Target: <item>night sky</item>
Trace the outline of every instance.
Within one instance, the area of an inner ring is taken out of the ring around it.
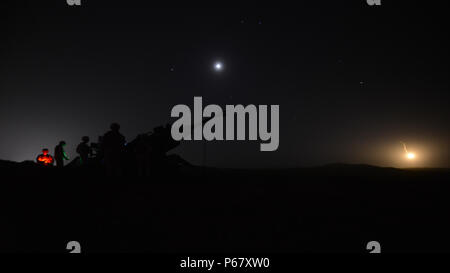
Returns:
[[[0,159],[19,161],[33,160],[43,147],[52,149],[61,140],[66,140],[69,157],[75,158],[75,148],[85,134],[93,140],[106,132],[112,122],[119,122],[128,141],[160,125],[173,121],[170,117],[171,108],[178,104],[193,105],[193,96],[203,96],[204,104],[231,104],[280,105],[280,146],[277,152],[261,153],[258,142],[213,142],[206,145],[206,165],[223,167],[287,167],[320,165],[339,162],[401,167],[449,167],[449,52],[447,20],[444,7],[424,1],[417,3],[384,0],[381,7],[368,6],[366,1],[297,1],[298,6],[278,3],[265,6],[258,3],[222,6],[171,3],[164,8],[149,1],[110,1],[84,0],[81,7],[69,7],[65,0],[55,1],[17,1],[13,4],[1,3],[0,84]],[[203,164],[203,142],[186,142],[174,151],[195,164]],[[418,155],[415,161],[405,160],[401,140]],[[225,69],[218,74],[213,68],[215,61],[222,61]]]

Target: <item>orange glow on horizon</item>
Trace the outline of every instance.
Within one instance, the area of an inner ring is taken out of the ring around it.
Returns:
[[[407,159],[412,160],[416,158],[416,155],[413,153],[409,153],[407,154],[406,155]]]

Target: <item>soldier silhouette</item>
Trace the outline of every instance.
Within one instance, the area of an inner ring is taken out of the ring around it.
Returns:
[[[92,143],[90,144],[91,152],[91,157],[98,161],[103,160],[103,153],[102,149],[103,149],[102,145],[103,141],[103,136],[99,136],[98,139],[97,143]]]
[[[110,127],[111,130],[104,135],[102,144],[104,156],[104,161],[106,170],[106,174],[112,176],[117,176],[122,175],[122,158],[124,153],[125,143],[125,138],[119,131],[121,126],[117,123],[113,123]]]
[[[76,151],[79,155],[81,164],[84,165],[88,163],[89,157],[92,153],[92,149],[91,148],[88,144],[90,140],[91,139],[87,136],[82,137],[82,141],[77,147]]]
[[[53,166],[54,162],[54,158],[49,154],[49,150],[45,148],[45,149],[42,150],[42,154],[38,155],[36,161],[39,165],[46,166]]]
[[[61,141],[55,148],[55,156],[56,166],[59,167],[64,167],[64,160],[69,160],[69,158],[66,153],[64,149],[65,145],[66,147],[66,143],[65,141]]]

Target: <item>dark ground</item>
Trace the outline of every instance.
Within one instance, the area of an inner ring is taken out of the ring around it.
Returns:
[[[448,218],[448,185],[450,173],[448,169],[403,170],[351,165],[333,165],[317,168],[263,171],[245,171],[191,168],[147,179],[140,178],[108,179],[91,170],[67,169],[62,171],[38,168],[32,164],[0,162],[2,177],[0,189],[1,204],[0,251],[35,252],[68,252],[65,248],[68,241],[80,241],[84,252],[115,252],[212,253],[343,252],[366,252],[366,244],[373,240],[381,242],[383,252],[400,252],[447,251],[450,242]]]

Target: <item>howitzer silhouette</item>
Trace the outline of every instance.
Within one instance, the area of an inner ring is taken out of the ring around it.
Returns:
[[[173,140],[171,133],[171,125],[167,124],[169,125],[164,126],[160,126],[153,129],[153,131],[140,135],[132,141],[127,144],[126,147],[127,150],[134,149],[134,151],[140,142],[141,142],[151,149],[152,153],[163,155],[166,155],[170,151],[174,149],[180,145],[180,142]]]
[[[129,170],[137,168],[138,169],[137,173],[140,173],[139,168],[145,168],[143,172],[147,172],[147,168],[158,171],[166,169],[170,169],[177,168],[181,166],[191,166],[191,164],[177,155],[168,155],[169,152],[181,145],[181,141],[177,141],[172,138],[171,132],[172,124],[167,124],[164,126],[158,126],[151,131],[137,136],[134,140],[128,143],[125,148],[125,164]],[[202,124],[195,124],[190,127],[192,131],[198,126]],[[204,124],[213,118],[206,118],[201,122]]]
[[[139,138],[144,138],[146,143],[151,147],[154,153],[165,154],[170,151],[181,145],[181,141],[175,141],[172,137],[171,132],[172,124],[167,124],[164,126],[159,126],[153,129],[153,131],[148,132],[139,136],[131,142],[127,144],[127,148],[133,147],[139,140]],[[191,127],[191,131],[194,131],[195,128],[202,125],[211,120],[212,120],[213,116],[209,118],[204,118],[201,124],[193,124]]]

